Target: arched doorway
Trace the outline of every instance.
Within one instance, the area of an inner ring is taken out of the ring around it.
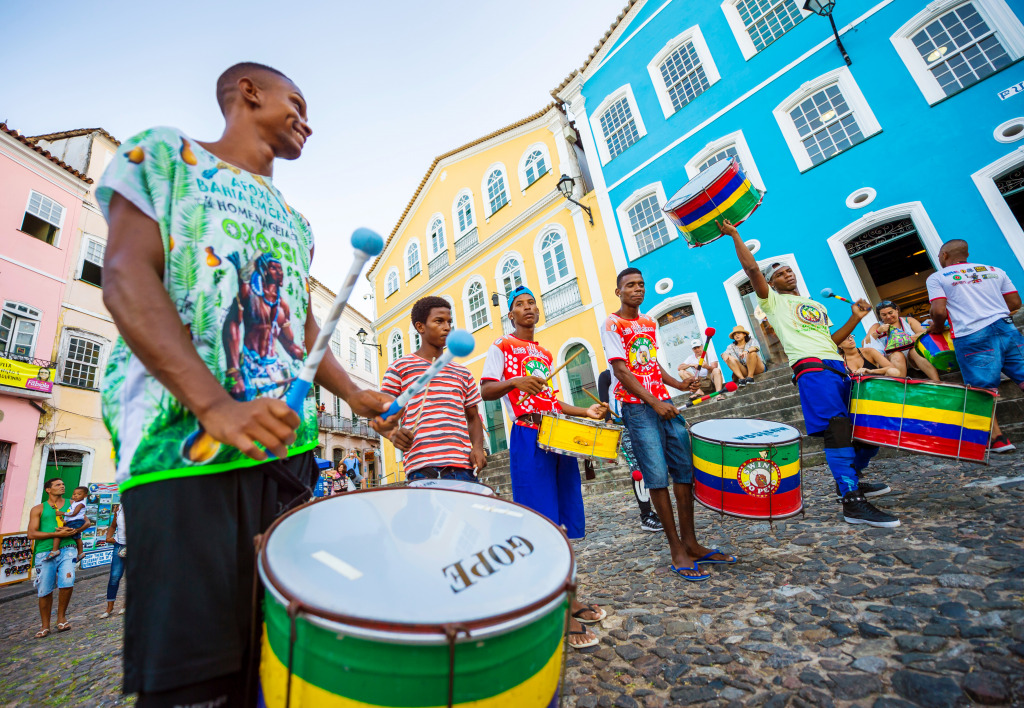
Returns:
[[[691,341],[695,339],[703,340],[702,331],[693,307],[692,303],[685,303],[677,306],[657,317],[661,348],[660,357],[665,363],[667,371],[674,372],[679,365],[692,354]]]
[[[903,315],[919,319],[927,318],[929,306],[925,281],[935,271],[914,221],[910,215],[897,217],[863,231],[844,243],[844,247],[854,266],[871,303],[875,304],[884,300],[895,302],[900,308]]]
[[[593,399],[586,395],[585,389],[597,398],[597,385],[594,367],[589,351],[581,344],[574,344],[565,351],[564,362],[576,357],[566,368],[566,374],[568,379],[570,397],[574,405],[586,408],[593,404]]]
[[[70,498],[72,491],[82,484],[81,480],[85,453],[73,450],[51,449],[46,462],[44,481],[54,478],[60,478],[65,482],[66,497]],[[39,502],[45,501],[48,497],[44,488]]]
[[[484,401],[484,422],[485,430],[490,446],[490,453],[494,454],[508,449],[504,423],[504,418],[501,404],[499,400]]]

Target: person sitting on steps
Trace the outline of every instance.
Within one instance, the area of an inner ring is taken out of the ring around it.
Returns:
[[[726,349],[723,355],[723,360],[733,373],[738,385],[743,386],[754,382],[753,377],[765,371],[765,365],[761,357],[759,344],[743,326],[738,324],[733,329],[730,335],[731,342]]]

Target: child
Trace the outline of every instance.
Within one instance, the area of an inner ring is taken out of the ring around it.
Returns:
[[[63,523],[58,525],[78,529],[85,524],[86,500],[88,493],[88,487],[80,486],[73,491],[69,509],[61,516],[58,512],[58,518],[62,518]],[[81,532],[73,536],[76,542],[78,554],[75,562],[80,562],[84,556]],[[55,538],[52,551],[48,556],[47,560],[55,558],[59,555],[59,545],[63,538]]]

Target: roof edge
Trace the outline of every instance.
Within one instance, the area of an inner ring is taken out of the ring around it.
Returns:
[[[0,131],[10,136],[24,145],[28,148],[36,152],[87,184],[93,184],[94,180],[86,175],[80,172],[36,144],[29,138],[21,134],[16,130],[9,128],[6,123],[0,122]]]

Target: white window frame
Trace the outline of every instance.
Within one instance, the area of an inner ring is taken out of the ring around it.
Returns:
[[[392,266],[386,273],[384,285],[385,299],[389,298],[392,295],[397,294],[400,288],[399,273],[397,266]],[[396,289],[389,291],[388,286],[388,282],[392,274],[395,276]]]
[[[101,387],[103,374],[105,370],[110,341],[99,335],[81,330],[65,327],[62,331],[61,336],[59,362],[56,375],[57,383],[87,390],[99,390]],[[90,388],[67,383],[64,379],[64,367],[67,361],[70,347],[70,339],[73,337],[91,342],[99,347],[99,351],[94,386]]]
[[[759,52],[751,39],[737,7],[739,0],[724,0],[720,6],[745,60],[749,60]],[[804,10],[802,0],[797,0],[797,5],[803,19],[812,14],[810,10]]]
[[[554,166],[551,160],[550,153],[545,142],[538,142],[529,146],[524,152],[519,160],[518,169],[518,176],[521,194],[525,193],[526,188],[533,185],[528,182],[526,174],[526,163],[527,159],[533,152],[540,151],[543,159],[547,168],[545,175],[554,171]],[[540,175],[536,181],[539,181],[543,175]]]
[[[522,277],[523,285],[529,287],[525,264],[526,262],[520,253],[516,251],[509,251],[502,254],[498,260],[495,272],[495,277],[497,288],[497,292],[503,297],[507,297],[508,293],[504,286],[503,279],[503,268],[508,261],[514,259],[518,261],[519,265],[519,270]]]
[[[83,237],[79,256],[79,260],[76,272],[76,279],[82,280],[83,271],[90,242],[94,242],[100,246],[105,250],[107,243],[106,239],[101,238],[92,234],[83,232]],[[88,284],[93,285],[87,281],[82,281]],[[100,263],[101,270],[104,265]]]
[[[975,172],[970,176],[1000,230],[1021,266],[1024,267],[1024,228],[1018,223],[1009,206],[995,184],[996,177],[1024,163],[1024,146],[1021,146]]]
[[[935,0],[915,15],[890,37],[891,42],[927,102],[932,106],[948,97],[930,71],[914,45],[912,37],[931,21],[962,5],[972,2],[979,13],[999,37],[1001,43],[1013,61],[1024,55],[1024,25],[1004,0]]]
[[[341,346],[341,335],[340,330],[336,328],[332,333],[329,343],[329,346],[332,352],[339,363],[342,361]]]
[[[735,322],[742,323],[747,322],[747,315],[742,303],[742,299],[739,293],[739,284],[749,279],[744,270],[740,269],[722,282],[727,294],[727,298],[733,313]],[[791,268],[796,276],[799,293],[811,293],[808,289],[795,255],[791,253],[772,256],[768,258],[757,259],[757,265],[761,269],[775,262],[783,263]],[[815,297],[813,292],[808,297]]]
[[[452,329],[455,329],[457,326],[456,313],[455,303],[453,298],[448,295],[441,295],[442,299],[446,300],[449,304],[451,312],[452,320]]]
[[[735,147],[743,167],[744,174],[757,189],[763,193],[767,191],[742,130],[738,130],[708,143],[686,163],[685,168],[688,178],[693,179],[700,171],[698,166],[719,152],[733,146]]]
[[[697,292],[689,292],[665,298],[644,313],[657,322],[658,318],[667,313],[684,305],[688,305],[692,308],[697,321],[699,330],[704,331],[707,327],[707,323],[699,297]],[[658,348],[658,362],[671,373],[678,370],[678,364],[672,365],[667,359],[667,353],[663,347]],[[708,350],[711,355],[720,360],[713,341],[709,345]],[[737,323],[745,321],[738,318]]]
[[[349,337],[349,364],[353,369],[357,367],[359,357],[358,353],[359,349],[359,344],[357,339],[350,334]]]
[[[625,96],[638,132],[637,142],[647,134],[645,125],[634,96],[631,84],[625,84],[606,96],[603,100],[591,114],[590,123],[602,167],[612,160],[608,149],[606,137],[600,123],[601,116],[616,102]]]
[[[413,353],[419,349],[422,342],[422,337],[416,329],[414,324],[410,323],[409,338],[411,351],[409,353]],[[417,339],[419,339],[419,343],[417,343]]]
[[[464,286],[462,294],[462,302],[467,314],[467,327],[472,333],[487,326],[493,328],[487,285],[483,277],[477,275],[468,279]],[[472,317],[473,311],[470,306],[469,302],[470,288],[475,284],[479,285],[483,294],[484,300],[484,306],[485,322],[478,326],[474,326]]]
[[[542,228],[534,241],[534,249],[535,265],[541,285],[541,295],[577,277],[574,265],[570,242],[566,230],[560,224],[549,224]],[[552,233],[556,233],[560,235],[563,244],[568,274],[552,282],[548,281],[545,272],[541,246],[545,238]]]
[[[506,196],[506,204],[502,208],[510,203],[512,198],[508,171],[503,163],[499,162],[494,162],[485,170],[481,185],[481,190],[485,219],[486,222],[495,212],[491,210],[488,189],[488,180],[495,170],[500,170],[504,184]]]
[[[391,331],[387,340],[387,346],[386,350],[389,364],[395,361],[405,355],[405,346],[401,331],[396,328]],[[401,355],[397,357],[394,355],[393,348],[396,341],[396,337],[401,348]]]
[[[457,234],[456,238],[460,237],[476,227],[476,208],[473,202],[473,192],[468,188],[464,188],[457,193],[452,203],[453,230]],[[460,225],[458,203],[463,196],[468,196],[470,205],[470,218],[467,227],[463,230]]]
[[[54,198],[34,190],[30,190],[25,206],[22,213],[22,222],[19,222],[18,228],[20,229],[21,223],[23,223],[25,214],[30,214],[29,207],[33,193],[42,198],[53,202],[61,207],[60,224],[52,224],[52,222],[46,222],[57,227],[57,232],[55,235],[53,244],[47,244],[56,247],[60,247],[61,241],[63,234],[63,229],[68,209],[61,202]],[[37,218],[42,218],[35,214],[31,214]]]
[[[666,60],[668,56],[685,44],[692,43],[697,54],[710,88],[721,78],[699,25],[694,25],[668,41],[647,66],[648,71],[664,115],[666,119],[677,112],[673,105],[671,97],[660,68],[661,64]]]
[[[626,247],[628,257],[630,261],[643,257],[640,253],[632,228],[628,212],[634,206],[641,200],[655,193],[662,211],[662,220],[668,229],[670,236],[670,243],[680,236],[679,231],[664,212],[664,207],[667,202],[665,191],[661,182],[655,182],[639,188],[626,198],[616,209],[616,214]],[[645,256],[658,250],[654,249]]]
[[[423,252],[419,245],[418,239],[413,238],[408,243],[403,254],[403,267],[405,275],[405,281],[407,282],[417,275],[422,274],[424,269],[423,256]],[[408,258],[410,249],[414,246],[416,246],[418,254],[418,258],[420,267],[419,272],[414,275],[410,275],[409,258]]]
[[[43,319],[43,313],[41,309],[35,307],[19,301],[8,300],[3,302],[0,312],[5,312],[14,319],[11,331],[11,338],[6,345],[6,350],[0,350],[0,357],[9,354],[17,356],[23,356],[27,358],[35,358],[35,347],[38,342],[41,327]],[[23,319],[29,321],[35,322],[36,324],[28,354],[24,355],[16,354],[12,349],[17,332],[18,322]],[[38,316],[26,315],[7,308],[15,306],[21,306],[31,310]]]
[[[814,167],[789,113],[803,100],[833,84],[837,84],[845,101],[849,105],[865,141],[882,129],[848,67],[843,66],[804,83],[772,111],[800,172],[804,172]]]
[[[428,262],[434,258],[447,251],[447,231],[444,216],[439,212],[432,214],[428,221],[425,235],[428,255]],[[434,251],[432,235],[434,231],[433,226],[439,219],[441,223],[441,243],[439,249]]]
[[[363,353],[364,371],[368,373],[372,376],[374,372],[374,364],[375,358],[373,353],[374,349],[369,345],[363,344]]]

